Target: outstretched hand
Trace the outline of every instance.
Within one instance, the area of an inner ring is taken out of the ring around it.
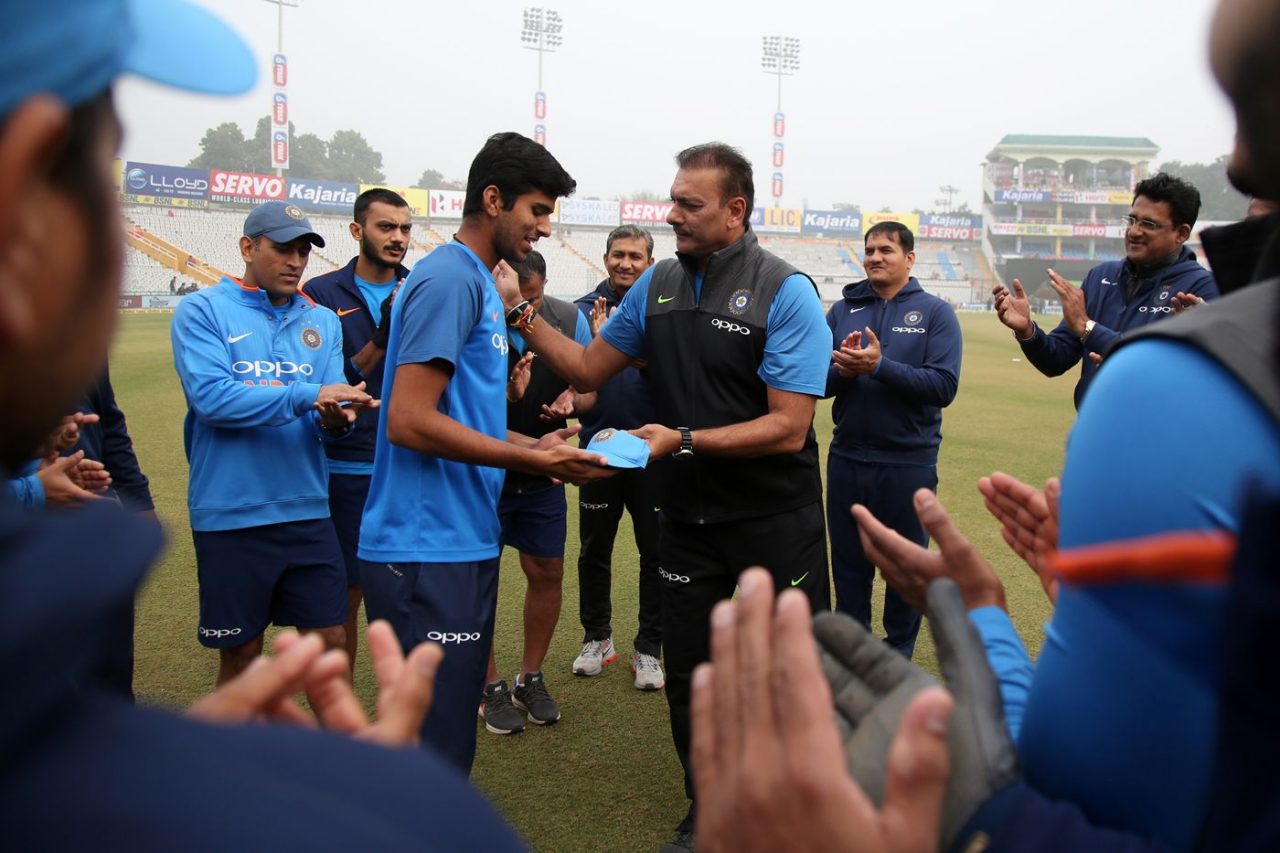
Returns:
[[[377,722],[369,721],[352,689],[346,653],[340,649],[325,652],[319,635],[302,636],[291,630],[276,637],[274,657],[261,656],[242,673],[190,707],[187,715],[208,723],[235,724],[270,721],[312,728],[319,726],[391,748],[418,744],[420,726],[430,706],[435,675],[444,653],[435,643],[420,644],[406,659],[388,623],[380,620],[369,624],[367,638],[379,689]],[[293,697],[305,691],[314,713],[307,713]]]
[[[772,850],[929,851],[937,849],[943,796],[950,770],[945,738],[953,703],[947,692],[933,687],[918,694],[905,711],[888,755],[888,784],[883,806],[879,809],[848,774],[830,692],[820,666],[806,597],[793,589],[782,592],[775,605],[770,574],[756,567],[741,575],[739,602],[723,601],[712,612],[711,661],[693,672],[690,755],[698,803],[696,836],[700,851]]]
[[[886,581],[912,607],[924,611],[927,588],[936,578],[950,578],[956,583],[969,609],[993,605],[1005,609],[1004,588],[991,566],[956,527],[934,493],[927,489],[918,489],[913,498],[914,507],[924,529],[939,546],[939,551],[930,551],[885,526],[864,506],[855,503],[852,509],[865,553],[880,570]]]
[[[1058,579],[1051,567],[1051,562],[1058,549],[1058,533],[1059,529],[1058,500],[1061,489],[1058,478],[1049,478],[1043,492],[1003,472],[995,472],[989,477],[980,478],[978,485],[988,511],[1001,523],[1001,535],[1012,550],[1021,557],[1036,574],[1048,598],[1055,604],[1058,591]]]

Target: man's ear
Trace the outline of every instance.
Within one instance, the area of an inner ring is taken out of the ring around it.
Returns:
[[[48,241],[58,229],[45,227],[41,221],[43,216],[60,215],[50,204],[50,171],[69,129],[70,111],[61,101],[49,95],[36,95],[22,102],[0,124],[0,350],[10,347],[18,348],[35,332],[30,289],[41,284],[38,244]]]

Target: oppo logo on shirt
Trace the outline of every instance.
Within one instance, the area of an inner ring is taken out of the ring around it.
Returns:
[[[896,326],[891,328],[894,333],[918,334],[926,334],[927,330],[925,328],[911,327]]]
[[[493,333],[491,340],[492,344],[504,357],[508,355],[509,349],[509,343],[506,335],[498,333]]]
[[[262,360],[256,361],[235,361],[232,366],[233,373],[240,375],[251,375],[256,378],[269,377],[281,379],[287,376],[295,376],[310,377],[315,371],[311,364],[288,361],[279,361],[275,362]]]

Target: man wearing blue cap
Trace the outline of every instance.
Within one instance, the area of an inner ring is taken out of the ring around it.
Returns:
[[[407,849],[411,847],[519,849],[518,842],[481,798],[427,752],[376,747],[413,744],[428,703],[440,649],[425,644],[403,657],[386,625],[370,626],[381,691],[378,722],[370,725],[345,680],[345,654],[322,654],[320,639],[282,633],[275,658],[266,659],[192,709],[207,723],[133,705],[95,680],[109,649],[102,638],[137,592],[163,541],[159,528],[104,500],[72,513],[27,514],[0,488],[0,663],[10,680],[0,710],[0,797],[0,836],[13,847],[51,849],[215,849],[292,848]],[[207,12],[186,3],[109,0],[21,0],[0,4],[5,51],[0,52],[0,365],[19,404],[0,433],[0,467],[7,476],[35,450],[101,371],[114,322],[122,267],[122,245],[111,163],[121,136],[109,86],[125,70],[196,91],[235,94],[253,85],[255,60],[236,34]],[[305,687],[324,726],[366,741],[279,725],[228,725],[252,722],[298,723],[304,717],[290,697]],[[359,778],[359,785],[333,788],[339,778]]]
[[[262,652],[262,633],[270,623],[319,632],[329,648],[345,648],[346,572],[329,511],[327,472],[323,443],[348,437],[359,410],[378,405],[360,385],[349,386],[343,371],[341,326],[335,313],[297,294],[312,246],[325,245],[299,207],[282,202],[267,202],[247,216],[239,247],[246,265],[243,281],[224,277],[219,284],[182,300],[170,328],[174,357],[188,405],[183,441],[191,467],[188,501],[200,587],[199,642],[220,651],[219,685],[238,674]]]

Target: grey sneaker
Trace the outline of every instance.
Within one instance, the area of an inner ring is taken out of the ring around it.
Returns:
[[[662,689],[665,684],[664,674],[657,656],[637,652],[633,655],[631,667],[635,676],[634,685],[636,689],[646,691],[654,691]]]
[[[519,733],[525,729],[525,722],[513,703],[512,696],[505,681],[499,681],[485,686],[478,714],[485,722],[486,730],[494,734],[505,735]]]
[[[589,641],[583,644],[581,653],[573,661],[572,670],[575,675],[590,677],[600,675],[603,671],[604,666],[614,662],[617,658],[617,653],[611,637],[601,640]]]
[[[513,694],[514,705],[527,712],[529,721],[537,725],[546,725],[555,723],[560,719],[561,713],[557,704],[548,693],[541,671],[525,674],[523,684],[520,676],[516,676]]]
[[[660,847],[659,853],[693,853],[695,850],[695,837],[693,832],[689,831],[677,831],[674,836]]]

